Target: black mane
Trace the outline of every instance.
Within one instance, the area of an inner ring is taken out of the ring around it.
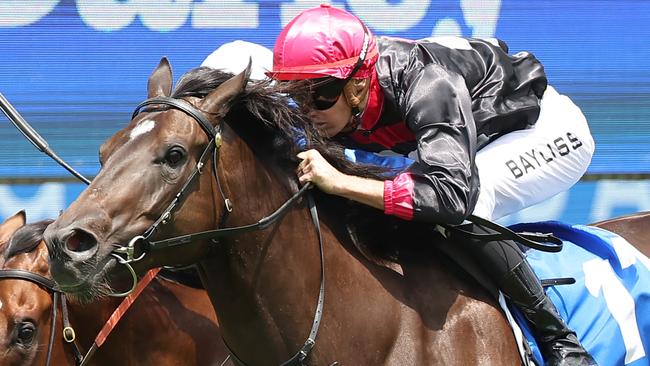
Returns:
[[[19,254],[33,251],[39,245],[43,238],[44,230],[54,221],[49,219],[25,225],[17,230],[11,237],[7,249],[4,254],[4,259],[6,260]]]

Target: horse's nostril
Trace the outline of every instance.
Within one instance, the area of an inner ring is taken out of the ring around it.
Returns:
[[[66,241],[66,247],[69,251],[78,252],[84,252],[89,250],[96,246],[97,242],[94,236],[82,230],[75,229],[72,235],[69,236]]]

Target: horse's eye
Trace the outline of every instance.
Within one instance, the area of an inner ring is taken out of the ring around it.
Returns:
[[[36,331],[35,325],[31,322],[27,321],[23,321],[17,326],[15,338],[16,343],[20,344],[24,346],[30,346],[34,339]]]
[[[180,147],[176,146],[171,148],[167,151],[165,158],[166,163],[171,166],[173,166],[177,165],[182,161],[185,156],[185,150]]]

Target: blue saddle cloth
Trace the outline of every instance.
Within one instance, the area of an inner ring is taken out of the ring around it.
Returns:
[[[552,233],[565,242],[561,253],[548,253],[530,249],[526,251],[527,259],[540,279],[571,277],[576,279],[576,284],[547,287],[547,293],[570,328],[574,330],[582,343],[600,365],[650,365],[650,359],[647,354],[650,349],[650,260],[620,236],[602,229],[580,225],[571,226],[558,222],[546,222],[512,225],[511,229],[519,231]],[[536,363],[542,365],[540,351],[520,311],[511,307],[533,352]]]

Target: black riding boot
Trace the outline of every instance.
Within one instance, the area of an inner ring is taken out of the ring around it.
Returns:
[[[460,238],[452,238],[456,242],[461,242],[467,249],[501,291],[510,300],[521,310],[528,321],[539,344],[547,365],[574,366],[598,365],[582,346],[573,331],[569,329],[559,315],[555,307],[546,294],[539,280],[526,260],[518,245],[510,240],[483,242],[474,239]],[[465,230],[480,234],[495,233],[491,230],[472,224],[461,226]]]
[[[569,329],[558,313],[555,306],[546,294],[539,281],[527,261],[523,260],[505,276],[499,285],[501,290],[522,312],[529,323],[539,343],[540,349],[546,360],[547,365],[581,365],[596,365],[595,361],[582,346],[573,331]]]

